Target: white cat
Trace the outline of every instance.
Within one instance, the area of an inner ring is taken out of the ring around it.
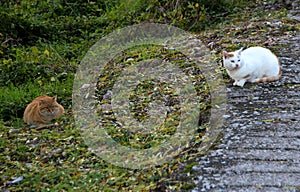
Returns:
[[[223,63],[229,76],[236,81],[232,84],[243,87],[246,82],[268,82],[275,81],[280,79],[282,73],[280,64],[278,58],[268,49],[261,47],[251,47],[243,51],[243,48],[234,52],[229,52],[223,51]]]

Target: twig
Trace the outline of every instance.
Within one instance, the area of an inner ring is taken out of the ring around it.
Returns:
[[[56,49],[53,48],[52,45],[49,45],[50,47],[56,54],[61,60],[65,65],[69,65],[67,63],[60,55],[56,50]]]
[[[8,38],[10,39],[7,39],[3,42],[0,44],[3,45],[7,43],[7,42],[15,40],[12,38]]]
[[[57,124],[50,124],[48,125],[41,125],[38,127],[34,129],[38,130],[48,129],[60,126]]]
[[[179,6],[180,2],[179,1],[181,0],[177,0],[175,6],[174,10],[175,8],[176,12]]]

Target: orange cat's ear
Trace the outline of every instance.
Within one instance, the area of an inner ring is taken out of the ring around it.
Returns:
[[[57,101],[57,96],[54,96],[52,97],[53,101]]]
[[[40,100],[39,103],[39,105],[42,105],[44,102],[44,100]]]

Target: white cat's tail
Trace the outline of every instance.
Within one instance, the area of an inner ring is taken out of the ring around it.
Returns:
[[[280,79],[282,75],[282,71],[280,67],[279,72],[280,73],[276,76],[265,77],[254,79],[253,82],[261,83],[264,82],[271,82],[276,81]]]

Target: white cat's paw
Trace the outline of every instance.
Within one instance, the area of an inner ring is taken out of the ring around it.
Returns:
[[[242,83],[240,82],[235,85],[242,87],[243,87],[245,83],[244,82]]]
[[[237,80],[239,81],[235,81],[233,84],[233,85],[243,87],[246,81],[247,80]]]
[[[254,79],[249,82],[253,83],[258,83],[260,79],[258,78],[256,79]]]

